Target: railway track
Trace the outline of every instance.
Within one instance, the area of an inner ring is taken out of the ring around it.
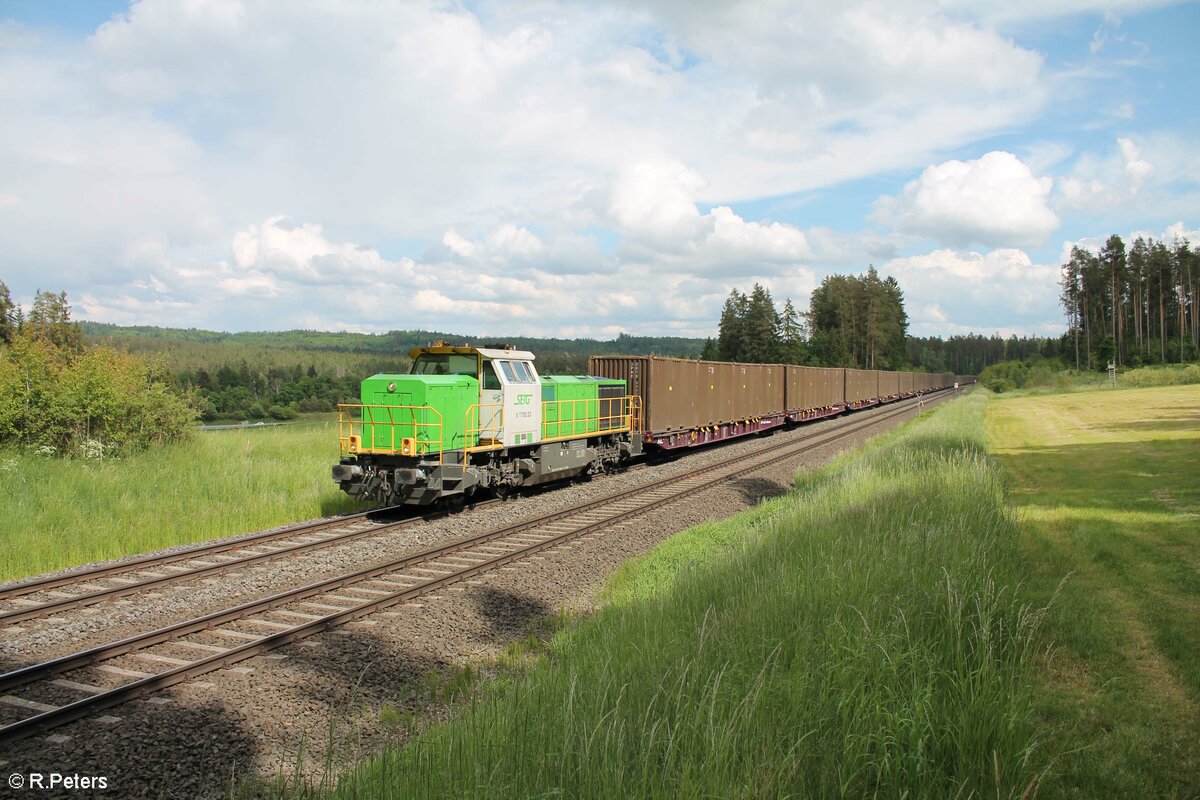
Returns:
[[[0,744],[6,744],[40,733],[147,694],[231,665],[389,607],[410,602],[449,586],[679,500],[723,482],[794,457],[916,409],[916,400],[904,402],[885,412],[794,441],[768,447],[717,468],[706,467],[517,524],[479,534],[347,574],[323,580],[240,605],[0,675]],[[947,392],[926,399],[945,399]]]
[[[0,585],[0,628],[187,581],[209,578],[257,564],[391,532],[439,516],[442,512],[411,517],[390,523],[377,523],[372,520],[379,515],[397,509],[376,509],[327,520],[314,521],[157,555],[153,555],[36,580]],[[485,500],[474,505],[481,507],[497,501]]]

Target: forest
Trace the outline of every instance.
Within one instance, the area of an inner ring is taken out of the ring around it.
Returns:
[[[1097,253],[1075,246],[1061,272],[1061,303],[1067,317],[1069,346],[1061,355],[1078,369],[1105,369],[1110,361],[1120,367],[1193,361],[1200,352],[1200,252],[1183,239],[1170,244],[1139,236],[1128,249],[1120,237],[1112,234]]]
[[[881,278],[873,267],[861,276],[832,275],[825,278],[812,296],[807,312],[799,312],[788,297],[779,311],[768,289],[756,283],[748,294],[733,290],[726,301],[718,325],[718,337],[705,342],[701,357],[723,360],[790,363],[803,365],[978,374],[988,366],[1005,361],[1060,357],[1061,341],[1055,338],[958,335],[949,338],[908,336],[902,289],[892,277]]]

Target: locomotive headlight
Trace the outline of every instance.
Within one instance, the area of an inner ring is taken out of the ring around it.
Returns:
[[[351,435],[349,438],[349,450],[351,453],[355,453],[358,451],[360,442],[360,437],[356,435]]]
[[[402,455],[407,456],[412,456],[416,455],[416,443],[414,438],[410,437],[406,437],[401,440],[401,446],[400,450]]]

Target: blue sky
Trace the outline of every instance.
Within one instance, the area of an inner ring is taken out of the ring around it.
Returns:
[[[79,319],[236,330],[304,327],[374,331],[423,327],[470,333],[612,336],[618,333],[710,335],[728,290],[760,282],[803,307],[823,276],[875,267],[901,281],[914,335],[1008,332],[1056,336],[1064,327],[1056,299],[1058,266],[1073,243],[1094,247],[1110,233],[1200,240],[1198,4],[1052,0],[824,3],[813,0],[732,3],[343,3],[222,0],[143,0],[137,3],[0,1],[0,279],[26,304],[38,288],[67,290]]]

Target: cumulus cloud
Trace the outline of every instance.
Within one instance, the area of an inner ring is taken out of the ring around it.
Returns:
[[[1057,298],[1058,265],[1035,263],[1023,249],[1000,248],[984,252],[941,249],[924,254],[893,259],[880,266],[880,272],[895,276],[904,290],[908,306],[914,309],[911,330],[918,335],[968,331],[987,332],[1001,329],[1039,335],[1061,331],[1062,323]]]
[[[1110,210],[1122,207],[1133,201],[1154,176],[1155,166],[1143,156],[1141,146],[1131,138],[1121,137],[1116,140],[1116,150],[1103,157],[1085,154],[1078,159],[1071,174],[1059,179],[1058,203],[1061,207],[1076,210]]]
[[[747,223],[727,209],[716,209],[713,230],[695,239],[696,252],[709,251],[710,264],[726,265],[710,274],[698,274],[690,261],[677,261],[651,250],[642,261],[601,254],[593,242],[570,232],[545,238],[517,225],[504,224],[473,238],[450,230],[419,258],[388,259],[375,249],[329,236],[323,225],[277,214],[234,233],[223,259],[174,261],[150,241],[130,256],[136,278],[125,284],[86,291],[76,306],[89,319],[108,322],[267,329],[303,326],[366,331],[421,327],[469,333],[611,336],[623,330],[691,335],[710,335],[731,281],[760,281],[780,295],[806,299],[815,284],[814,272],[803,267],[762,272],[744,258],[773,258],[772,246],[803,235],[793,228]],[[566,254],[577,251],[605,263],[584,273],[558,269]]]
[[[895,258],[917,236],[938,230],[949,244],[1026,245],[1058,224],[1044,202],[1042,170],[979,159],[958,176],[934,167],[889,202],[895,232],[854,234],[771,219],[746,203],[931,163],[975,140],[1019,127],[1045,106],[1048,92],[1043,57],[994,27],[987,4],[854,0],[834,8],[818,0],[773,3],[495,4],[480,13],[472,4],[140,0],[84,39],[53,38],[7,25],[0,53],[0,245],[10,262],[4,279],[20,293],[48,283],[83,297],[98,318],[233,328],[304,325],[376,329],[420,325],[551,332],[710,332],[729,287],[760,281],[801,303],[827,265],[856,269]],[[1138,138],[1151,186],[1168,157]],[[1001,214],[986,205],[997,189],[1015,199]],[[352,313],[329,297],[354,297]],[[1016,16],[1047,13],[1042,2]]]
[[[1200,231],[1181,220],[1157,230],[1136,229],[1118,233],[1127,249],[1139,238],[1150,239],[1169,244],[1184,240],[1193,245],[1200,243]],[[1104,247],[1110,234],[1078,237],[1077,239],[1063,241],[1059,255],[1059,263],[1065,263],[1069,260],[1071,252],[1075,247],[1097,253]]]
[[[1027,165],[1011,153],[993,150],[976,160],[966,161],[953,160],[927,167],[918,178],[908,183],[897,197],[884,196],[878,200],[873,218],[901,232],[931,237],[952,244],[979,243],[998,246],[1042,243],[1061,223],[1047,203],[1054,182],[1048,177],[1036,178]]]
[[[663,4],[632,10],[610,5],[502,5],[485,14],[441,4],[355,4],[142,0],[82,41],[47,40],[17,30],[0,55],[0,96],[9,124],[0,128],[0,241],[34,272],[57,261],[102,276],[133,240],[164,236],[175,256],[205,248],[214,257],[232,233],[285,207],[298,216],[353,231],[357,239],[438,241],[447,228],[478,234],[506,223],[538,233],[585,229],[612,213],[628,236],[706,235],[716,222],[690,208],[803,190],[911,163],[912,158],[1022,120],[1040,105],[1041,56],[963,17],[947,17],[932,4],[889,13],[872,4],[851,4],[833,13],[815,0],[802,0],[748,13],[748,7]],[[663,166],[672,170],[681,194],[638,195],[645,182],[662,183]]]

